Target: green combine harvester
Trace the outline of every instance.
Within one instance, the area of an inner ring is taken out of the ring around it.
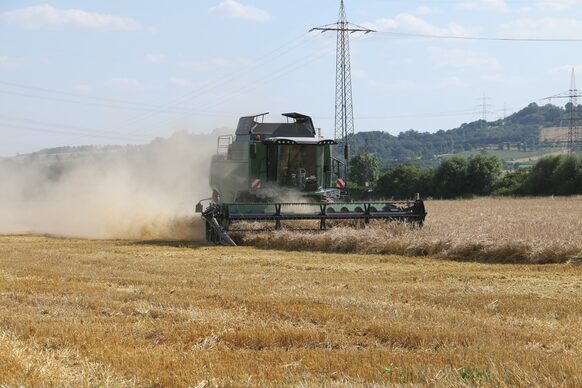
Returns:
[[[211,163],[210,185],[213,191],[212,197],[199,202],[195,210],[201,214],[205,224],[207,242],[232,246],[236,245],[228,233],[280,229],[285,227],[285,221],[309,220],[316,222],[312,229],[324,230],[330,226],[328,221],[339,220],[360,220],[367,224],[372,220],[398,220],[422,225],[426,215],[423,201],[418,198],[412,201],[383,201],[379,202],[351,201],[346,186],[347,169],[345,163],[333,156],[332,150],[336,140],[320,138],[310,117],[296,113],[282,114],[288,121],[284,123],[265,123],[264,118],[268,113],[240,118],[235,135],[219,136],[216,154]],[[205,209],[202,202],[209,202]],[[260,225],[258,229],[248,225]]]

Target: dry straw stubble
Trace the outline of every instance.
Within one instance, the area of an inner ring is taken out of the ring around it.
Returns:
[[[323,233],[287,231],[276,231],[242,236],[242,241],[246,244],[264,248],[291,250],[315,250],[323,252],[363,253],[374,254],[394,254],[410,256],[428,256],[471,261],[505,263],[553,263],[580,262],[582,258],[582,197],[560,198],[545,198],[516,199],[502,198],[485,198],[451,201],[426,201],[426,207],[429,214],[422,229],[412,228],[405,224],[389,223],[378,223],[365,229],[335,228]]]
[[[15,386],[106,386],[307,385],[384,385],[391,384],[456,386],[578,386],[582,384],[580,279],[582,267],[575,265],[505,265],[458,262],[387,255],[330,254],[200,246],[165,242],[95,241],[23,236],[0,237],[0,382]]]

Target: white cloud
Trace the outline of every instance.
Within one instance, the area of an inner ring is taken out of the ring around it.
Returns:
[[[405,80],[401,79],[394,82],[379,85],[384,91],[389,92],[409,92],[418,90],[423,87],[417,81],[411,80]]]
[[[570,75],[572,71],[572,68],[574,68],[575,73],[582,74],[582,64],[577,64],[573,65],[565,65],[559,66],[554,68],[549,71],[550,74],[561,75],[565,76],[566,75]]]
[[[506,12],[510,11],[510,7],[505,0],[467,0],[459,3],[456,7],[459,9],[475,11],[485,11]]]
[[[512,38],[543,38],[564,39],[577,38],[582,36],[582,20],[575,19],[553,18],[544,18],[540,19],[526,18],[521,18],[502,26],[499,33],[500,36]]]
[[[352,77],[355,79],[366,79],[370,76],[369,75],[366,71],[362,69],[352,68],[351,71]]]
[[[247,64],[249,62],[237,59],[211,58],[210,59],[198,60],[189,60],[179,61],[178,65],[186,69],[198,71],[203,70],[209,70],[223,68],[229,68]]]
[[[0,69],[9,69],[16,68],[20,65],[16,59],[8,57],[9,56],[0,56]]]
[[[582,7],[582,0],[538,0],[535,4],[535,8],[545,12],[560,12],[565,11],[571,8],[578,7]]]
[[[90,85],[84,84],[78,84],[74,86],[73,86],[72,90],[77,93],[84,94],[88,94],[92,92],[93,90],[93,89]]]
[[[481,84],[490,85],[494,84],[496,85],[505,87],[514,86],[526,85],[531,84],[531,79],[518,75],[496,74],[487,74],[480,77]]]
[[[473,82],[470,81],[466,79],[461,78],[457,76],[451,76],[451,77],[443,79],[438,82],[438,87],[447,89],[456,88],[464,88],[473,87]]]
[[[457,49],[446,49],[435,47],[430,47],[428,52],[437,67],[446,67],[464,69],[482,69],[489,70],[498,69],[500,66],[499,62],[496,58],[485,54],[472,51]]]
[[[369,28],[380,31],[398,30],[398,32],[419,34],[426,35],[449,35],[458,36],[475,35],[478,30],[464,27],[456,23],[450,23],[445,27],[438,27],[429,23],[424,19],[411,14],[403,13],[404,14],[399,14],[392,18],[382,18],[375,21],[363,23],[363,25]]]
[[[418,6],[414,12],[420,15],[427,15],[440,12],[441,11],[437,8],[432,6],[429,6],[424,4],[419,6]]]
[[[270,20],[272,16],[267,12],[256,7],[242,4],[234,0],[224,0],[214,7],[210,8],[209,12],[221,15],[233,19],[239,19],[262,22]]]
[[[109,86],[117,88],[128,89],[133,89],[140,88],[141,86],[140,82],[138,80],[130,78],[125,78],[122,77],[118,78],[114,78],[105,83]]]
[[[76,9],[61,10],[47,4],[42,4],[5,12],[0,14],[0,24],[14,24],[21,25],[27,28],[38,29],[46,27],[63,26],[70,26],[78,28],[102,31],[112,31],[116,30],[131,31],[139,30],[142,26],[133,19],[119,16],[88,12]]]
[[[168,84],[169,84],[175,87],[186,89],[192,89],[200,85],[196,82],[192,80],[176,77],[172,77],[168,80]]]
[[[45,65],[52,63],[48,59],[44,58],[38,58],[34,59],[28,58],[21,58],[5,56],[0,56],[0,69],[10,69],[21,68],[25,66],[36,65],[38,64]]]
[[[144,60],[146,63],[157,64],[165,64],[169,61],[165,55],[161,54],[151,53],[149,53],[144,56]]]
[[[501,87],[514,87],[527,85],[532,81],[525,77],[495,73],[485,74],[478,77],[462,78],[458,76],[454,76],[443,79],[437,83],[439,88],[451,89],[453,88],[458,89],[469,88],[482,90],[486,90],[492,86]]]

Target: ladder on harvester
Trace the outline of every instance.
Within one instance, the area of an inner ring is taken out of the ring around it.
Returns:
[[[217,154],[220,155],[227,155],[229,147],[232,144],[233,140],[233,135],[220,135],[222,136],[218,136],[217,145]]]

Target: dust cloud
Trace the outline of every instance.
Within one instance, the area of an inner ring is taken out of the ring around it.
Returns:
[[[193,240],[202,238],[200,216],[194,213],[194,206],[198,200],[209,196],[208,176],[211,157],[216,149],[216,135],[193,135],[181,132],[173,135],[167,139],[157,139],[148,145],[138,146],[95,148],[62,150],[58,152],[42,152],[8,159],[0,160],[0,234],[18,234],[29,233],[100,239],[152,239]]]

